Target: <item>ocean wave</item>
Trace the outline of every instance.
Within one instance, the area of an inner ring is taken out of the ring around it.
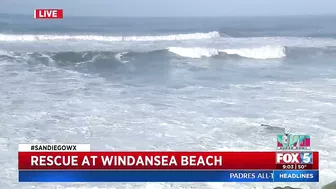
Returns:
[[[205,48],[199,47],[193,47],[189,48],[183,47],[169,47],[168,50],[169,51],[183,57],[194,58],[210,57],[219,55],[220,53],[224,53],[230,55],[236,55],[247,58],[260,59],[272,59],[281,58],[286,56],[285,51],[285,47],[283,46],[262,46],[264,47],[248,48],[226,49]]]
[[[169,35],[147,36],[111,36],[89,35],[18,35],[4,34],[0,34],[0,41],[47,41],[70,40],[93,41],[119,42],[122,41],[164,41],[185,40],[206,39],[220,37],[220,32],[214,31],[213,32],[203,33],[197,33],[181,34]]]
[[[216,57],[219,58],[228,58],[232,57],[237,58],[243,58],[264,60],[267,59],[280,59],[284,58],[289,59],[295,59],[299,57],[311,57],[331,55],[332,56],[336,56],[336,47],[318,48],[303,48],[280,46],[262,46],[260,47],[228,49],[221,49],[201,47],[171,47],[149,51],[144,52],[142,51],[121,51],[117,52],[111,51],[87,51],[47,52],[15,52],[3,50],[0,49],[0,60],[32,60],[42,62],[58,62],[64,64],[73,64],[91,62],[91,63],[103,60],[104,61],[109,61],[123,63],[127,63],[139,60],[143,61],[150,60],[155,60],[159,61],[163,60],[172,59],[177,56],[185,58],[195,58],[195,59]]]
[[[3,50],[0,49],[0,57],[1,55],[6,56],[11,56],[11,53],[7,51]]]

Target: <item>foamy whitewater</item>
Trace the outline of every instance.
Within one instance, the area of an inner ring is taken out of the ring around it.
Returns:
[[[134,18],[69,18],[57,21],[37,21],[28,16],[0,15],[0,155],[0,188],[36,189],[55,188],[135,188],[158,189],[176,188],[183,189],[195,188],[216,189],[222,188],[265,189],[288,185],[293,187],[317,189],[336,179],[336,46],[336,27],[332,24],[336,17],[230,18],[178,18],[174,19]],[[219,151],[276,150],[276,135],[281,133],[288,128],[294,133],[311,134],[312,149],[320,151],[320,183],[131,183],[51,183],[47,184],[35,183],[26,184],[17,182],[17,143],[90,143],[93,150],[156,150]],[[275,128],[260,127],[261,124],[275,125]]]

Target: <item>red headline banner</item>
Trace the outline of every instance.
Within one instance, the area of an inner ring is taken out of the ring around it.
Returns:
[[[318,152],[300,153],[302,152],[290,152],[286,153],[282,152],[170,152],[145,152],[140,152],[18,152],[19,161],[18,166],[19,170],[40,170],[58,169],[96,170],[102,169],[117,170],[188,170],[262,170],[291,169],[302,166],[300,169],[318,169],[319,165]],[[306,155],[312,159],[308,162],[309,159],[301,159]]]

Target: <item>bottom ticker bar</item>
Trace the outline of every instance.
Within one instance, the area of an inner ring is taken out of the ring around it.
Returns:
[[[319,172],[315,170],[292,171],[288,170],[266,171],[72,171],[67,170],[63,171],[19,171],[19,182],[319,182]]]

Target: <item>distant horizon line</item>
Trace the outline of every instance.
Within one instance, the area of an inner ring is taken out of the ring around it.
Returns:
[[[192,16],[194,15],[188,16],[121,16],[93,15],[68,15],[64,14],[65,18],[68,17],[88,17],[107,18],[215,18],[234,17],[238,17],[242,18],[249,17],[312,17],[331,16],[336,16],[336,12],[335,14],[298,14],[278,15],[222,15],[214,16],[216,15],[204,16],[206,15],[198,16]],[[4,13],[0,12],[0,15],[22,16],[33,16],[33,12],[32,10],[32,14],[24,13]]]

